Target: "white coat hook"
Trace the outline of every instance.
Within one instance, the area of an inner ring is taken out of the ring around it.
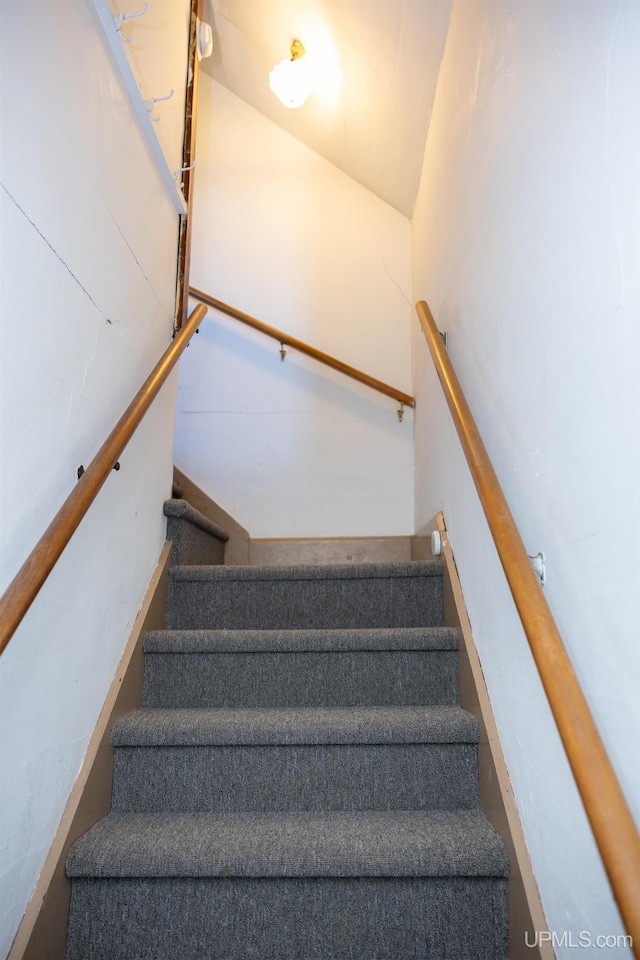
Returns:
[[[170,100],[174,95],[174,91],[172,88],[167,96],[159,97],[152,97],[149,101],[144,101],[147,111],[150,115],[150,119],[154,122],[157,122],[161,119],[160,116],[154,116],[152,113],[155,103]]]
[[[141,17],[147,12],[147,3],[144,3],[141,10],[139,12],[130,14],[120,13],[118,17],[114,18],[115,27],[119,37],[123,42],[128,43],[133,39],[130,37],[126,37],[122,34],[121,29],[124,21],[129,19]]]
[[[173,177],[174,181],[177,181],[179,175],[185,172],[193,170],[196,165],[195,160],[191,165],[180,168],[174,172]]]

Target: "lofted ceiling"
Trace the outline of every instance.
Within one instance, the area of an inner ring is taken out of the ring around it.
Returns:
[[[453,0],[206,0],[205,13],[214,30],[214,54],[201,65],[211,76],[264,115],[408,217],[412,214],[438,75]],[[301,108],[290,110],[281,104],[268,87],[268,75],[274,64],[288,57],[292,39],[300,39],[323,77],[309,100]]]

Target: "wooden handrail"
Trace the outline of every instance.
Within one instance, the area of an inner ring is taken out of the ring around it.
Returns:
[[[640,837],[545,598],[537,575],[534,571],[429,307],[424,301],[418,301],[416,308],[449,407],[508,582],[530,646],[625,926],[632,939],[635,956],[640,958]]]
[[[215,309],[220,312],[249,326],[285,345],[289,346],[342,373],[396,400],[407,407],[415,407],[415,398],[357,369],[352,367],[313,347],[205,293],[190,286],[189,293],[192,298]]]
[[[206,314],[205,306],[198,305],[157,364],[91,462],[0,600],[0,653],[4,650],[105,481],[194,333]]]

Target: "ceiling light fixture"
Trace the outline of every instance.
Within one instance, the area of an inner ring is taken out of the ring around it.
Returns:
[[[269,75],[269,86],[285,107],[296,108],[301,106],[313,92],[315,85],[315,78],[309,61],[304,59],[305,49],[301,41],[294,39],[290,47],[291,58],[283,60],[273,68]]]

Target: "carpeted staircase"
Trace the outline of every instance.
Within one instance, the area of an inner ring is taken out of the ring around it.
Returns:
[[[442,572],[439,562],[285,567],[224,567],[218,543],[205,544],[200,532],[217,541],[221,532],[207,527],[172,500],[165,509],[177,524],[198,524],[196,561],[190,558],[191,531],[171,531],[180,542],[180,564],[170,569],[167,629],[146,636],[144,706],[115,724],[112,737],[115,759],[112,812],[75,844],[66,864],[73,886],[67,960],[460,960],[507,960],[506,855],[503,843],[478,809],[476,720],[456,705],[457,634],[442,626]]]

